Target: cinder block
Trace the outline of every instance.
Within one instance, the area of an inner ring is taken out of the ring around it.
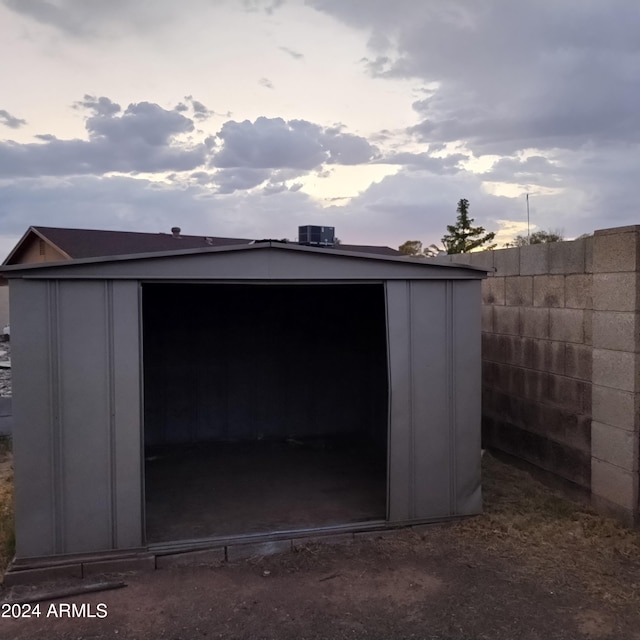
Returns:
[[[593,253],[594,237],[590,236],[584,239],[585,245],[585,273],[589,274],[593,272]]]
[[[518,363],[520,359],[520,340],[519,336],[509,335],[504,335],[500,337],[499,348],[499,352],[500,362],[502,362],[513,365]]]
[[[491,359],[499,363],[514,364],[518,364],[520,359],[519,337],[511,335],[500,335],[494,334],[496,339],[489,348],[492,355]]]
[[[553,340],[575,343],[584,343],[584,311],[575,309],[552,309],[549,310],[550,327],[549,332],[549,337]]]
[[[481,350],[483,363],[487,361],[494,361],[496,357],[498,336],[490,332],[483,331],[481,335]]]
[[[530,370],[524,370],[524,386],[523,393],[524,397],[533,400],[539,401],[544,398],[548,397],[549,377],[548,373]]]
[[[617,427],[625,430],[632,431],[636,431],[636,412],[635,395],[633,392],[620,390],[593,384],[592,389],[592,416],[595,421]]]
[[[541,371],[551,372],[560,374],[564,373],[565,363],[565,347],[564,343],[553,342],[545,340],[523,337],[520,344],[520,359],[518,364],[524,367]]]
[[[561,406],[570,412],[577,414],[585,413],[585,408],[588,383],[572,378],[551,374],[548,377],[548,387],[547,398],[551,402]]]
[[[524,391],[525,369],[514,366],[510,366],[507,371],[508,381],[509,381],[508,388],[508,392],[515,397],[520,397],[524,395]]]
[[[549,243],[524,246],[520,248],[520,275],[540,275],[549,273]]]
[[[515,276],[520,275],[520,248],[509,248],[507,249],[494,250],[494,260],[495,276]]]
[[[5,574],[2,584],[7,586],[35,584],[67,579],[82,578],[82,564],[72,564],[74,565],[55,566],[21,570],[11,570]]]
[[[561,345],[564,349],[565,356],[564,360],[565,368],[564,372],[567,376],[580,379],[587,381],[591,381],[592,373],[592,347],[589,345],[583,345],[568,343],[552,343]]]
[[[491,362],[483,359],[482,364],[482,389],[484,394],[485,390],[492,388],[494,385],[495,379],[495,375],[496,363]]]
[[[542,340],[538,340],[536,347],[536,357],[534,363],[536,370],[557,374],[563,374],[565,366],[565,352],[564,343]]]
[[[591,493],[591,506],[599,513],[615,519],[629,528],[634,528],[640,524],[640,514],[637,509],[626,509],[619,505],[615,504],[604,498]]]
[[[593,457],[591,462],[592,478],[591,486],[592,493],[624,508],[632,510],[637,509],[637,496],[638,474],[626,470]]]
[[[592,322],[593,312],[590,310],[584,310],[584,345],[592,345]]]
[[[593,384],[630,392],[635,391],[636,385],[636,369],[635,365],[636,355],[631,353],[593,348],[593,367],[592,380]]]
[[[483,332],[493,332],[493,309],[491,305],[483,305],[481,309],[481,326]]]
[[[518,335],[520,330],[519,323],[519,318],[520,310],[518,307],[494,306],[494,332],[501,334],[505,334]]]
[[[204,565],[219,565],[225,561],[225,551],[223,547],[216,549],[211,549],[159,556],[156,557],[156,568],[161,569],[173,567]]]
[[[477,251],[470,253],[470,265],[478,267],[485,269],[492,274],[494,273],[494,251],[490,250],[484,250],[482,251]]]
[[[489,387],[485,386],[485,382],[483,378],[482,395],[481,394],[482,411],[482,415],[493,415],[495,411],[495,407],[496,405],[494,397],[495,394],[493,389]]]
[[[520,396],[511,396],[510,401],[507,405],[507,411],[497,415],[499,419],[519,427],[535,431],[541,423],[539,411],[540,405],[534,401]]]
[[[634,230],[623,232],[607,234],[595,233],[593,251],[593,268],[596,273],[629,272],[635,272],[638,267],[638,232]]]
[[[505,278],[505,296],[506,304],[510,306],[532,306],[533,302],[533,277],[529,276],[515,276]]]
[[[536,362],[538,354],[538,340],[528,337],[520,337],[517,352],[517,357],[515,360],[515,364],[526,368],[537,369]]]
[[[229,545],[227,548],[227,558],[229,562],[256,557],[261,557],[289,551],[293,548],[290,540],[282,540],[260,543]]]
[[[450,260],[448,261],[452,264],[465,265],[469,265],[471,262],[471,253],[461,253],[459,254],[453,254],[449,256]]]
[[[592,456],[597,459],[614,465],[628,471],[638,472],[638,446],[636,434],[632,432],[593,421],[592,426]]]
[[[565,276],[559,275],[541,275],[533,277],[533,305],[537,307],[565,307]]]
[[[593,273],[593,309],[604,311],[635,311],[636,307],[638,280],[636,273]]]
[[[521,336],[545,339],[549,338],[550,332],[550,317],[548,308],[523,307],[521,310]]]
[[[491,278],[483,279],[481,286],[482,292],[482,303],[486,305],[493,305],[491,304],[501,305],[505,305],[505,278],[501,277],[495,277]]]
[[[84,577],[106,573],[119,573],[155,570],[155,556],[147,556],[90,562],[83,563],[83,575]]]
[[[485,431],[485,442],[491,446],[521,458],[584,487],[589,487],[590,482],[591,458],[583,452],[561,443],[555,442],[543,435],[533,433],[502,422],[498,420],[483,421],[483,427]]]
[[[565,431],[565,440],[568,445],[577,450],[583,453],[587,456],[591,456],[591,417],[588,415],[578,415],[576,416],[567,416],[566,423],[568,425]]]
[[[593,277],[589,274],[581,275],[569,275],[565,277],[565,307],[569,308],[584,309],[593,309],[593,303],[592,291],[593,283]]]
[[[539,433],[549,439],[567,446],[590,457],[591,453],[591,422],[590,418],[571,412],[560,406],[540,404],[537,424],[532,426],[531,430]]]
[[[633,352],[638,350],[638,342],[640,314],[633,312],[619,312],[593,311],[593,344],[596,348]]]
[[[583,238],[579,240],[558,242],[549,244],[549,259],[550,273],[555,274],[584,273],[585,267],[585,242]]]
[[[599,229],[594,231],[594,236],[609,235],[614,235],[622,233],[640,232],[640,225],[628,225],[626,226],[609,228]]]
[[[501,363],[495,363],[494,378],[494,390],[505,393],[508,392],[509,384],[510,383],[509,376],[509,366]]]

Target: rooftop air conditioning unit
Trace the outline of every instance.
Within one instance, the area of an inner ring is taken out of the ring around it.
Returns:
[[[319,246],[335,246],[335,227],[307,225],[308,226],[299,226],[298,233],[298,240],[299,244]]]

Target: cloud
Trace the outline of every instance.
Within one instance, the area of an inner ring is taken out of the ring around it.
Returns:
[[[320,167],[323,163],[344,164],[359,164],[368,162],[378,154],[377,149],[371,145],[362,137],[342,132],[337,128],[323,128],[316,124],[303,120],[294,120],[286,121],[281,118],[271,118],[260,117],[253,123],[247,120],[241,122],[227,121],[217,135],[223,142],[221,149],[212,158],[212,165],[221,168],[242,167],[278,169],[283,168],[311,170]]]
[[[243,167],[237,167],[235,168],[227,168],[219,170],[215,175],[215,182],[218,186],[217,192],[221,194],[228,194],[240,190],[245,190],[250,189],[259,185],[266,181],[270,175],[270,171],[266,169],[258,169]]]
[[[208,108],[201,102],[195,99],[190,95],[185,97],[184,100],[187,104],[180,102],[174,109],[174,111],[183,112],[189,111],[189,107],[191,108],[193,121],[203,121],[207,120],[212,116],[217,114]]]
[[[41,23],[50,25],[70,34],[79,35],[85,30],[81,20],[75,15],[70,6],[59,6],[46,0],[3,0],[3,4],[8,8],[24,15],[32,18]],[[74,3],[67,3],[70,5]]]
[[[330,164],[355,165],[368,162],[378,156],[378,151],[363,137],[347,133],[343,133],[335,128],[330,128],[325,130],[320,139],[321,143],[329,153],[329,157],[327,161]]]
[[[134,2],[127,0],[110,0],[106,2],[83,0],[2,0],[3,4],[9,9],[39,23],[56,29],[69,36],[80,38],[93,38],[108,35],[116,35],[121,36],[128,31],[145,31],[153,27],[172,24],[179,13],[177,6],[169,0],[156,0],[152,3]]]
[[[12,115],[7,111],[3,109],[0,109],[0,123],[1,123],[10,128],[17,129],[27,124],[26,120],[18,118]]]
[[[268,15],[272,15],[276,9],[280,7],[284,4],[284,0],[243,0],[243,5],[246,11],[255,12],[262,10]]]
[[[278,48],[284,52],[291,56],[293,58],[299,60],[304,58],[304,54],[301,53],[284,46],[282,46]]]
[[[409,152],[397,152],[384,155],[373,162],[379,164],[396,164],[403,165],[411,170],[427,170],[432,173],[441,175],[457,173],[462,170],[460,166],[461,162],[469,159],[469,156],[465,154],[453,154],[441,158],[432,156],[426,152],[417,153]]]
[[[440,143],[462,141],[476,154],[513,154],[522,149],[580,149],[586,144],[640,142],[640,116],[636,106],[640,101],[640,41],[637,37],[637,26],[640,22],[640,5],[632,0],[613,0],[605,4],[568,0],[560,4],[553,0],[508,4],[495,0],[472,3],[462,0],[443,3],[438,0],[399,0],[393,3],[375,2],[365,12],[357,0],[306,0],[308,4],[370,34],[369,45],[373,55],[364,62],[371,74],[384,77],[413,79],[434,87],[431,99],[415,104],[422,122],[411,131],[422,141]]]
[[[187,145],[177,141],[176,137],[194,130],[193,121],[174,111],[167,111],[155,103],[143,102],[131,104],[119,115],[120,107],[106,98],[95,98],[86,95],[84,100],[75,104],[86,107],[91,113],[85,124],[89,140],[61,140],[49,134],[39,135],[40,143],[19,144],[12,142],[0,142],[0,177],[33,176],[56,176],[89,174],[148,172],[193,170],[205,163],[208,152],[204,144]]]
[[[483,179],[496,182],[522,184],[534,184],[551,187],[558,186],[566,172],[563,167],[543,156],[535,155],[525,159],[514,157],[504,157],[496,161],[489,170],[481,174]]]
[[[3,244],[0,236],[0,248],[8,252],[29,225],[35,225],[159,232],[168,232],[172,226],[180,226],[185,234],[231,237],[295,237],[297,226],[312,220],[322,219],[322,210],[305,193],[287,190],[264,197],[261,192],[239,192],[227,194],[212,194],[210,190],[197,184],[189,186],[160,183],[126,176],[76,176],[64,179],[52,178],[23,178],[0,183],[0,226],[8,240]]]
[[[106,116],[106,117],[114,115],[121,111],[121,106],[115,103],[106,97],[98,97],[85,94],[83,100],[75,102],[72,106],[76,109],[90,110],[95,116]]]

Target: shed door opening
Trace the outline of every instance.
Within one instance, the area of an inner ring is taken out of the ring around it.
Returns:
[[[144,407],[146,535],[149,543],[208,537],[307,529],[386,518],[388,392],[385,299],[383,284],[344,285],[208,284],[143,284]]]

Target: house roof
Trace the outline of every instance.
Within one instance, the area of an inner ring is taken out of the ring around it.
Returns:
[[[79,259],[178,251],[192,249],[202,249],[227,246],[248,245],[255,241],[249,239],[205,236],[177,235],[170,233],[153,233],[31,226],[5,260],[3,265],[17,264],[21,247],[28,241],[29,236],[35,236],[49,243],[70,259],[75,260]],[[387,246],[347,245],[339,244],[334,249],[380,255],[397,256],[401,253]]]

